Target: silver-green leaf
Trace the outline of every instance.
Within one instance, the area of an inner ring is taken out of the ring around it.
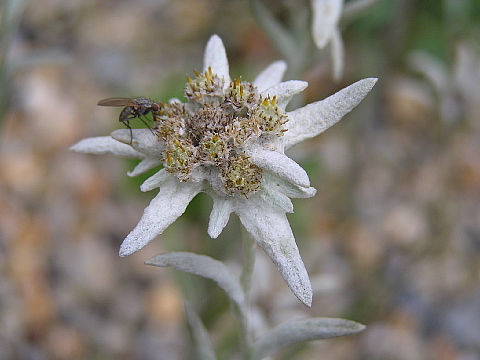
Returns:
[[[185,301],[185,312],[187,321],[190,331],[195,351],[196,358],[199,360],[215,360],[217,359],[208,333],[201,320],[194,309],[192,305],[187,301]]]
[[[244,292],[240,282],[239,278],[230,271],[225,264],[208,256],[185,252],[169,252],[171,253],[158,254],[146,262],[147,265],[152,265],[162,267],[171,266],[180,270],[214,280],[227,294],[232,301],[236,304],[241,312],[245,314],[246,305]]]
[[[285,322],[261,336],[254,344],[252,348],[252,360],[259,360],[265,357],[273,354],[281,348],[299,342],[325,339],[347,335],[354,334],[365,329],[365,326],[356,322],[344,319],[334,318],[309,318],[311,319],[294,320]]]

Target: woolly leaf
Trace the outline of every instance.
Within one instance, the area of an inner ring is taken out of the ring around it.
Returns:
[[[356,322],[348,320],[336,318],[311,318],[307,319],[288,321],[283,323],[263,335],[254,343],[252,357],[253,360],[259,360],[265,357],[273,354],[281,348],[299,342],[332,338],[356,333],[365,329],[365,326]]]

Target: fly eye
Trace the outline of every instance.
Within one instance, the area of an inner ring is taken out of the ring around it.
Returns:
[[[157,103],[153,103],[152,106],[152,110],[155,111],[159,111],[160,109],[160,105]]]

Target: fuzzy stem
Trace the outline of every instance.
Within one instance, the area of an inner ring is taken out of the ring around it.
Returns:
[[[240,313],[242,328],[242,343],[244,350],[245,359],[249,358],[250,349],[252,344],[252,336],[249,321],[249,311],[251,283],[254,269],[255,261],[256,242],[248,232],[242,227],[243,250],[244,254],[242,273],[240,279],[245,295],[246,306],[244,312]]]
[[[241,283],[246,296],[248,299],[250,293],[251,283],[255,262],[255,258],[256,242],[248,232],[242,227],[242,231],[243,247],[244,254],[243,267],[241,277]]]

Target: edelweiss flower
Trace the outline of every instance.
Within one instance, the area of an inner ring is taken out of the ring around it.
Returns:
[[[275,62],[260,74],[253,83],[230,79],[228,62],[223,44],[220,38],[214,34],[208,42],[204,58],[204,70],[188,81],[185,88],[186,104],[175,99],[166,104],[161,103],[161,108],[155,115],[154,136],[149,129],[134,129],[132,139],[129,130],[116,130],[108,137],[88,138],[71,147],[73,151],[97,154],[113,154],[142,160],[129,175],[134,177],[162,164],[162,169],[143,183],[140,190],[149,191],[160,187],[159,193],[145,210],[140,222],[126,238],[120,247],[120,256],[130,255],[142,248],[150,241],[159,235],[182,214],[193,197],[202,191],[213,197],[213,206],[207,231],[212,238],[218,237],[228,221],[231,212],[236,213],[245,227],[270,257],[293,292],[304,303],[310,306],[312,299],[311,285],[286,215],[293,211],[292,198],[306,198],[314,196],[316,190],[311,187],[307,173],[295,162],[284,154],[285,150],[304,140],[314,137],[335,123],[360,102],[377,81],[373,78],[361,80],[330,97],[291,112],[286,112],[285,107],[293,96],[306,88],[307,83],[302,81],[280,82],[287,65],[282,61]]]

